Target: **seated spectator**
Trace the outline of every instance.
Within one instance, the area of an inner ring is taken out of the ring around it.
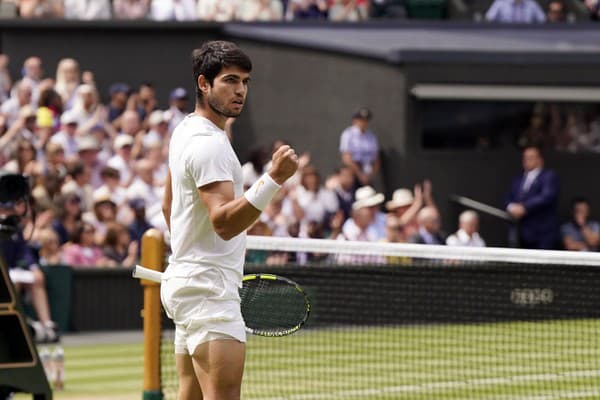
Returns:
[[[390,201],[386,202],[386,207],[389,212],[394,214],[398,219],[408,237],[414,236],[418,232],[417,215],[424,205],[434,206],[433,200],[431,194],[431,184],[428,180],[423,183],[424,192],[420,184],[416,184],[414,188],[414,197],[410,189],[402,188],[395,190]]]
[[[338,200],[339,207],[343,213],[343,218],[345,220],[351,217],[352,204],[355,200],[354,191],[354,175],[351,168],[347,165],[343,165],[337,169],[336,173],[327,180],[326,187],[334,192]]]
[[[67,19],[82,20],[106,20],[111,18],[111,5],[109,0],[96,0],[92,1],[70,0],[64,0],[64,8],[65,12],[63,16]]]
[[[364,21],[368,19],[368,3],[362,2],[355,0],[334,0],[329,9],[329,19],[332,21],[340,21],[351,22]]]
[[[409,238],[410,243],[441,245],[445,244],[443,236],[441,232],[441,219],[438,210],[432,206],[427,206],[420,210],[417,216],[418,229],[418,233]]]
[[[276,194],[274,198],[269,202],[259,217],[260,221],[266,224],[272,236],[281,237],[289,237],[288,227],[295,220],[291,217],[282,213],[284,200],[285,200],[285,192],[282,190]]]
[[[102,185],[101,173],[102,167],[102,163],[98,160],[98,156],[100,149],[100,147],[96,139],[90,135],[84,135],[86,136],[79,137],[77,142],[78,150],[78,158],[82,163],[90,172],[90,184],[92,189],[96,189]]]
[[[145,211],[146,207],[145,201],[141,198],[134,198],[129,201],[129,207],[133,210],[134,216],[132,223],[128,227],[132,240],[136,241],[140,244],[144,233],[149,229],[153,227],[147,220]]]
[[[50,136],[53,133],[57,131],[60,124],[60,117],[63,112],[63,101],[61,96],[58,92],[51,88],[47,88],[45,89],[41,89],[39,98],[38,107],[36,113],[37,119],[38,135]]]
[[[113,0],[113,14],[116,19],[143,19],[147,17],[149,13],[150,6],[151,0]]]
[[[386,217],[386,233],[385,237],[382,241],[389,243],[406,243],[407,239],[402,225],[398,217],[393,214],[388,214]]]
[[[17,143],[15,158],[4,165],[3,169],[9,172],[17,174],[22,174],[30,176],[38,173],[42,168],[40,163],[36,161],[37,155],[37,151],[31,142],[25,139],[20,139]]]
[[[231,21],[237,18],[236,17],[240,3],[244,0],[198,0],[197,9],[197,18],[204,21],[225,22]]]
[[[19,0],[18,3],[19,16],[24,19],[45,18],[62,18],[64,15],[64,8],[62,0]]]
[[[29,105],[25,105],[19,112],[17,119],[0,137],[0,154],[7,160],[13,158],[17,150],[19,141],[25,140],[33,144],[36,149],[36,158],[41,161],[44,159],[42,149],[45,144],[34,133],[36,130],[36,115],[34,109]],[[1,129],[6,128],[6,117],[0,114],[0,123],[2,123]]]
[[[39,230],[38,234],[38,238],[40,246],[39,251],[39,262],[41,266],[50,265],[55,265],[60,264],[62,255],[61,250],[59,246],[59,240],[58,236],[55,231],[50,228]]]
[[[312,166],[308,166],[302,169],[301,182],[295,189],[295,196],[301,211],[297,218],[300,222],[300,237],[307,237],[308,224],[312,222],[317,224],[323,227],[328,220],[328,216],[334,214],[338,208],[338,202],[335,194],[321,185],[320,177],[316,169]]]
[[[327,0],[289,0],[287,6],[286,19],[289,20],[316,19],[322,19],[327,18],[327,15],[329,6]]]
[[[93,189],[90,183],[91,173],[90,169],[79,160],[75,159],[68,164],[68,175],[67,182],[62,187],[60,192],[64,194],[69,193],[75,193],[81,200],[82,209],[84,212],[90,210],[93,206]]]
[[[131,183],[134,177],[132,170],[132,161],[133,163],[132,151],[134,140],[132,136],[125,134],[121,134],[116,137],[113,146],[116,154],[107,161],[106,165],[119,171],[121,186],[128,187]]]
[[[77,133],[78,127],[78,120],[76,114],[70,111],[66,111],[60,116],[61,130],[55,134],[50,139],[50,143],[59,144],[63,148],[66,158],[69,159],[76,155],[78,151]]]
[[[188,91],[184,88],[180,87],[173,90],[170,95],[169,100],[170,107],[166,112],[167,117],[169,121],[169,132],[173,132],[175,128],[185,117],[189,111],[188,108]]]
[[[342,163],[350,167],[355,175],[355,183],[357,187],[371,184],[374,178],[380,169],[379,146],[377,138],[373,132],[369,129],[368,124],[372,117],[371,112],[365,108],[361,108],[354,113],[352,117],[352,125],[344,130],[341,135],[339,148],[341,155]]]
[[[120,176],[119,171],[111,167],[104,167],[101,171],[101,176],[103,183],[99,188],[94,191],[94,198],[102,197],[107,192],[111,200],[118,206],[122,206],[127,200],[127,192],[125,188],[120,185]]]
[[[52,227],[59,237],[59,244],[62,245],[68,241],[70,237],[74,235],[77,229],[80,225],[82,221],[82,209],[81,198],[74,193],[67,193],[60,197],[57,202],[57,206],[58,214],[56,219],[52,223]]]
[[[132,241],[128,230],[126,226],[120,223],[115,222],[108,225],[103,247],[103,252],[107,262],[107,266],[121,266],[130,267],[136,264],[138,254],[138,241]]]
[[[264,170],[264,165],[269,161],[268,156],[266,150],[262,147],[260,147],[251,151],[248,157],[248,161],[242,165],[242,170],[244,190],[246,190],[263,174]]]
[[[78,134],[87,134],[95,125],[109,126],[108,121],[108,114],[106,109],[100,102],[98,92],[94,86],[87,84],[82,84],[77,88],[73,107],[70,111],[74,114],[79,126]]]
[[[283,6],[280,0],[245,0],[240,4],[240,8],[238,14],[238,19],[244,21],[281,21],[283,18]]]
[[[586,251],[597,251],[600,246],[600,223],[590,219],[590,204],[585,198],[579,197],[573,200],[572,211],[572,219],[568,222],[562,225],[561,231],[564,248],[567,250]]]
[[[466,210],[459,215],[459,230],[446,239],[446,244],[450,246],[486,247],[486,243],[480,236],[478,232],[479,228],[479,218],[477,212],[470,210]]]
[[[40,92],[40,87],[43,75],[43,71],[42,60],[38,57],[34,56],[32,57],[28,57],[24,62],[22,68],[24,75],[22,80],[27,82],[31,85],[32,89],[32,105],[34,106],[38,104]],[[11,92],[11,98],[13,95]]]
[[[196,20],[196,5],[195,0],[153,0],[151,5],[150,18],[156,21],[177,21]]]
[[[344,224],[342,228],[342,235],[348,240],[357,240],[380,241],[385,237],[385,215],[379,211],[379,207],[384,201],[384,195],[380,193],[376,193],[374,189],[369,186],[359,188],[356,192],[356,200],[353,204],[352,218],[348,219]],[[368,225],[364,227],[366,212],[369,216]],[[356,212],[362,210],[359,214]]]
[[[43,171],[45,175],[54,174],[61,179],[66,178],[67,172],[65,154],[64,150],[61,144],[55,143],[48,143],[45,147],[45,170]]]
[[[19,119],[20,110],[27,105],[36,106],[32,101],[33,88],[29,82],[25,80],[21,80],[15,84],[13,94],[8,100],[4,102],[0,108],[0,112],[6,117],[7,125],[10,126]]]
[[[561,23],[566,21],[565,4],[560,0],[553,0],[548,4],[547,21],[551,23]]]
[[[494,1],[486,13],[485,18],[486,20],[491,22],[512,23],[542,23],[546,21],[546,16],[541,8],[535,0],[494,0]]]
[[[107,106],[108,114],[108,121],[112,124],[115,129],[120,129],[121,122],[120,117],[126,109],[127,104],[131,90],[127,84],[121,83],[115,83],[110,86],[109,91],[110,100]]]
[[[64,246],[62,261],[68,265],[75,268],[82,267],[105,266],[108,262],[104,257],[101,249],[95,245],[95,238],[94,240],[95,231],[94,227],[90,223],[84,222],[77,227],[68,244]]]
[[[95,243],[102,244],[104,241],[108,224],[117,221],[117,205],[112,201],[109,193],[97,191],[94,195],[94,200],[93,211],[90,213],[86,213],[84,219],[95,228]]]
[[[371,17],[374,18],[395,18],[393,19],[406,18],[407,17],[407,13],[405,4],[405,0],[372,0],[371,5]]]
[[[163,219],[161,206],[162,202],[161,198],[163,189],[154,185],[153,164],[148,160],[143,159],[136,161],[135,166],[136,177],[127,190],[127,199],[141,198],[144,200],[146,207],[146,215],[149,220],[152,221],[158,216]]]

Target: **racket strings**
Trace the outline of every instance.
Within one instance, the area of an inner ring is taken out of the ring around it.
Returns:
[[[285,281],[275,280],[255,279],[244,283],[244,287],[240,290],[242,313],[247,327],[258,333],[272,333],[283,332],[297,327],[304,321],[307,311],[306,297],[293,285]]]

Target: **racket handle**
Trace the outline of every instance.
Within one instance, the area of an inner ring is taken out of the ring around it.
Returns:
[[[143,267],[139,265],[136,265],[133,270],[132,275],[135,278],[148,280],[159,283],[161,282],[162,274],[161,272]]]

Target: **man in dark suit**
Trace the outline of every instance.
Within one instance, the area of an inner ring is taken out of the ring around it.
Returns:
[[[441,231],[441,219],[438,210],[433,206],[426,206],[420,210],[417,216],[418,232],[414,235],[410,237],[408,241],[411,243],[441,245],[445,245],[445,241],[443,233]]]
[[[523,173],[513,181],[509,195],[506,210],[518,223],[518,228],[513,228],[511,235],[518,234],[518,243],[521,248],[542,249],[552,249],[556,247],[559,236],[559,224],[557,212],[557,207],[559,192],[559,180],[556,173],[544,168],[544,160],[539,148],[531,146],[523,150]]]

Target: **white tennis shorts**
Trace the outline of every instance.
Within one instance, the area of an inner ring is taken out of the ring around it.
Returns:
[[[167,314],[173,321],[175,325],[175,334],[174,345],[176,354],[188,354],[193,355],[199,345],[206,342],[219,339],[231,339],[246,342],[245,326],[241,313],[238,283],[227,279],[222,270],[216,267],[200,267],[200,271],[189,276],[185,274],[178,276],[176,272],[167,270],[163,277],[161,284],[161,298],[162,304]]]

